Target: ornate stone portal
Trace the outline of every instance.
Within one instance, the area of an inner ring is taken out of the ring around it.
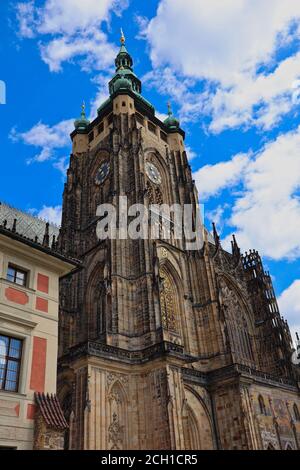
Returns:
[[[84,268],[61,281],[58,391],[70,424],[65,446],[72,449],[262,449],[272,445],[283,449],[287,444],[299,448],[299,420],[290,411],[295,403],[299,408],[298,369],[291,364],[292,346],[288,326],[279,313],[270,277],[264,271],[257,251],[242,256],[234,238],[231,254],[223,250],[216,229],[213,236],[202,226],[206,241],[201,249],[188,251],[185,238],[176,240],[173,229],[165,240],[160,230],[158,240],[122,239],[98,241],[96,234],[97,217],[96,211],[99,204],[110,203],[119,211],[120,196],[127,196],[128,204],[191,204],[195,221],[198,210],[198,196],[184,146],[184,132],[169,108],[169,117],[163,123],[156,117],[153,106],[141,96],[141,83],[132,70],[132,60],[122,39],[121,49],[116,59],[116,73],[109,85],[110,97],[98,110],[98,116],[90,123],[83,112],[71,136],[73,146],[63,198],[63,214],[59,245],[67,254],[82,260]],[[280,415],[270,406],[270,398],[282,404]],[[262,413],[258,405],[260,394],[266,402],[266,414]]]

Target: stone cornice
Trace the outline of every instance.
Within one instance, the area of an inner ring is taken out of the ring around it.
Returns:
[[[64,363],[72,361],[82,356],[94,356],[115,361],[119,361],[131,364],[142,364],[162,356],[171,356],[186,364],[195,361],[195,358],[185,354],[181,345],[177,345],[173,343],[165,341],[155,344],[142,350],[135,350],[131,351],[98,342],[90,341],[74,347],[69,350],[69,353],[63,356],[59,359],[59,363]]]

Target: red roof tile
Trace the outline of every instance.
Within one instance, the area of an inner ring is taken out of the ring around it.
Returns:
[[[56,395],[52,394],[51,395],[42,393],[36,392],[35,397],[36,402],[47,425],[55,428],[63,430],[69,427],[65,418],[60,404]]]

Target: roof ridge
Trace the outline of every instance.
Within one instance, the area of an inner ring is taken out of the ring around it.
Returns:
[[[28,211],[20,209],[20,208],[13,206],[5,201],[1,200],[3,201],[0,201],[0,206],[2,205],[8,207],[8,208],[19,212],[27,216],[27,217],[31,217],[32,219],[37,220],[43,223],[49,223],[50,226],[54,228],[60,229],[61,227],[61,226],[49,221],[49,220],[41,218],[41,217],[33,215],[33,214]]]

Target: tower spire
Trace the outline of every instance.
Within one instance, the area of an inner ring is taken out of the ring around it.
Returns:
[[[122,27],[121,29],[121,36],[120,41],[121,45],[124,45],[126,41],[126,40]]]
[[[212,222],[213,230],[213,234],[215,242],[216,247],[220,246],[220,237],[217,231],[216,226],[214,222]]]
[[[173,114],[172,107],[170,101],[167,102],[168,112],[168,118],[164,120],[165,125],[171,129],[173,129],[175,130],[179,128],[180,124],[178,118],[177,120]]]
[[[109,90],[111,95],[120,90],[130,90],[138,94],[142,93],[141,92],[141,82],[138,78],[134,73],[133,68],[133,61],[131,56],[127,50],[125,44],[126,40],[122,27],[119,33],[121,33],[120,40],[120,49],[118,54],[115,60],[116,72],[113,78],[109,83]]]
[[[81,107],[81,113],[80,118],[76,119],[74,123],[75,130],[76,129],[80,131],[85,131],[90,123],[90,122],[86,117],[86,108],[85,101],[83,101]]]

